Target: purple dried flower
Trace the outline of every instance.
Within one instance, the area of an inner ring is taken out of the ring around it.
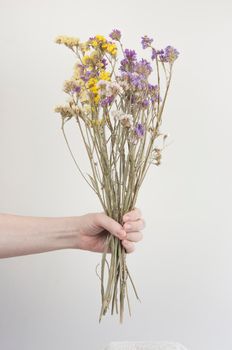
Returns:
[[[138,123],[134,130],[137,136],[139,137],[143,137],[145,132],[144,126],[140,123]]]
[[[151,44],[154,40],[151,38],[150,38],[146,35],[142,37],[141,40],[142,48],[145,49],[151,45]]]
[[[105,98],[101,101],[101,106],[104,107],[108,106],[109,105],[113,102],[114,98],[114,96],[109,96]]]
[[[137,62],[136,56],[136,52],[133,50],[125,49],[124,54],[125,58],[120,62],[121,64],[121,66],[119,68],[120,71],[125,72],[132,72],[134,71],[136,60]]]
[[[123,72],[122,74],[122,78],[128,83],[132,85],[135,89],[141,90],[146,89],[147,85],[147,82],[144,76],[137,73],[127,72]]]
[[[178,58],[179,52],[173,47],[169,45],[169,46],[166,47],[164,51],[164,54],[160,55],[160,60],[164,62],[167,62],[172,63]]]
[[[102,58],[101,63],[103,64],[102,68],[105,69],[106,69],[107,64],[108,64],[106,59],[104,58]]]
[[[93,74],[91,71],[86,71],[82,73],[84,74],[80,76],[81,79],[86,82],[90,79]]]
[[[149,105],[149,100],[148,99],[144,99],[141,104],[143,108],[147,108]]]
[[[80,86],[76,86],[72,91],[74,93],[79,93],[81,91],[81,87]]]
[[[142,59],[142,60],[136,63],[135,67],[135,71],[139,74],[144,75],[142,76],[148,77],[152,71],[152,68],[150,64],[146,59]]]
[[[136,52],[134,50],[126,49],[124,51],[125,56],[127,59],[127,60],[131,61],[135,61],[136,59]]]
[[[151,98],[151,102],[154,103],[155,103],[162,100],[159,94],[159,89],[158,85],[156,85],[148,84],[148,89],[150,93]]]
[[[118,29],[114,29],[110,34],[109,36],[114,40],[119,41],[120,41],[121,37],[121,33]]]
[[[163,55],[164,54],[164,50],[157,50],[153,48],[152,49],[152,54],[151,58],[152,60],[157,59],[155,58],[159,55]]]

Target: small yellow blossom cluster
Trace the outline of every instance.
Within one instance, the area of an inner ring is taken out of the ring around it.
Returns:
[[[66,36],[58,36],[55,40],[56,43],[65,45],[70,48],[74,47],[74,46],[78,47],[80,42],[80,40],[78,38]]]
[[[96,35],[95,37],[90,39],[89,42],[89,43],[92,47],[96,49],[97,48],[105,52],[110,54],[112,56],[116,56],[117,54],[117,48],[116,44],[109,41],[107,41],[107,40],[104,36],[100,35]]]
[[[86,54],[82,57],[82,61],[83,65],[87,66],[89,70],[100,69],[104,68],[104,65],[102,61],[102,54],[98,51],[94,50],[91,54],[87,55]]]
[[[95,104],[99,104],[98,103],[100,99],[100,96],[98,92],[99,91],[99,87],[97,85],[98,79],[96,78],[93,78],[89,79],[89,80],[86,85],[87,89],[91,92],[90,97],[92,97]]]

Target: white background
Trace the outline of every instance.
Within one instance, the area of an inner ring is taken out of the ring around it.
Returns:
[[[232,322],[231,189],[231,19],[232,8],[230,0],[212,1],[152,1],[146,0],[136,3],[132,1],[89,1],[0,0],[0,212],[39,216],[72,216],[102,210],[95,196],[76,171],[61,134],[59,116],[53,112],[54,105],[64,103],[66,98],[62,90],[63,81],[70,77],[74,60],[71,51],[52,42],[57,35],[73,35],[85,40],[97,33],[107,35],[114,28],[122,29],[125,47],[138,49],[141,54],[140,37],[145,34],[153,36],[159,48],[169,44],[178,48],[181,54],[175,66],[171,90],[164,115],[163,131],[170,134],[169,147],[164,151],[162,167],[151,167],[137,202],[147,222],[144,240],[128,259],[142,301],[139,305],[132,296],[133,317],[120,326],[115,318],[106,318],[99,326],[98,316],[100,305],[99,282],[95,274],[95,267],[101,255],[73,250],[60,251],[0,260],[0,350],[72,350],[76,349],[99,350],[111,340],[160,340],[179,341],[191,350],[230,350],[232,346],[231,326]],[[71,131],[77,157],[82,162],[84,154],[74,129]]]

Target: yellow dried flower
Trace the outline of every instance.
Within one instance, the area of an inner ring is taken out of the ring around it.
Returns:
[[[116,44],[112,43],[108,43],[106,49],[107,52],[112,56],[116,56],[117,52],[117,48]]]
[[[91,44],[94,48],[98,47],[99,44],[97,40],[93,40],[92,39]]]
[[[104,36],[100,35],[96,35],[95,38],[96,40],[102,43],[107,42],[107,40]]]
[[[65,36],[59,36],[55,39],[55,43],[62,44],[66,45],[67,47],[72,48],[74,46],[78,47],[80,42],[80,40],[78,38]]]
[[[99,103],[100,99],[100,95],[97,93],[95,93],[94,99],[94,103],[97,105]]]
[[[82,61],[84,65],[88,65],[92,64],[92,60],[90,56],[86,55],[84,57],[83,55]]]
[[[109,81],[110,79],[110,73],[104,70],[101,70],[99,76],[99,80],[105,80]]]
[[[90,89],[95,86],[98,80],[95,78],[90,78],[86,85],[87,85],[87,88],[91,88]]]

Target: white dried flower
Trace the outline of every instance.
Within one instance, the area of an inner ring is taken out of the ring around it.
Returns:
[[[112,111],[111,113],[114,118],[120,120],[123,126],[131,128],[133,125],[133,116],[131,114],[127,114],[124,112],[120,111],[116,110],[118,111]]]

